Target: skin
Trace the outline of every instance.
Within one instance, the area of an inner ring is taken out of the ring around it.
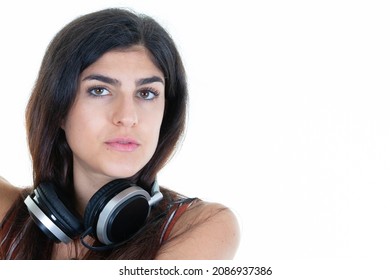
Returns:
[[[102,186],[113,179],[133,176],[150,160],[156,148],[165,105],[164,90],[164,75],[153,63],[147,51],[141,45],[125,50],[108,52],[81,73],[76,100],[67,117],[61,125],[74,156],[74,180],[76,195],[76,209],[82,213],[93,194]],[[177,237],[163,246],[157,255],[157,259],[233,259],[239,243],[239,227],[236,217],[229,209],[218,211],[223,206],[215,203],[199,202],[194,209],[183,214],[173,228],[170,237]],[[20,191],[0,177],[0,219],[2,219]],[[75,244],[61,244],[56,244],[53,254],[53,259],[67,259],[73,256],[75,251]],[[191,230],[180,235],[182,229],[198,220],[204,220]],[[122,145],[124,139],[131,139],[135,144]],[[78,244],[79,253],[83,254],[87,249]]]
[[[19,196],[20,190],[9,183],[7,180],[0,176],[0,221],[3,219],[6,214],[6,213],[13,203],[17,198]]]
[[[78,208],[82,213],[90,197],[103,185],[114,179],[133,176],[149,161],[156,149],[165,106],[164,89],[164,75],[153,63],[145,49],[140,47],[134,47],[125,51],[112,51],[105,54],[81,73],[79,86],[75,102],[62,126],[65,132],[68,143],[73,153],[74,163],[74,182],[77,196]],[[123,139],[131,139],[138,144],[132,151],[124,151],[114,145],[121,145],[112,141]]]

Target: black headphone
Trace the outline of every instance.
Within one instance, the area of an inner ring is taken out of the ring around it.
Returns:
[[[151,189],[151,195],[143,189],[131,183],[125,179],[118,179],[108,183],[99,189],[91,198],[86,206],[83,220],[67,205],[63,195],[58,195],[62,192],[52,183],[43,183],[38,186],[31,195],[27,196],[24,201],[33,220],[45,234],[56,242],[60,242],[69,243],[74,237],[83,233],[81,239],[87,235],[92,235],[109,248],[116,244],[120,244],[127,240],[143,226],[150,212],[151,208],[163,198],[163,196],[159,189],[157,181],[154,182]],[[92,247],[83,243],[86,246],[91,249],[103,247]]]

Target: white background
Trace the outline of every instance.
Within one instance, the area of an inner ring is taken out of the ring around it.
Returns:
[[[160,175],[160,183],[187,195],[222,203],[232,208],[240,221],[242,237],[236,260],[292,258],[299,259],[330,259],[387,258],[390,251],[389,200],[390,136],[389,85],[390,63],[390,10],[385,1],[246,1],[182,1],[178,0],[150,1],[73,1],[3,1],[0,5],[0,129],[0,175],[20,187],[31,184],[31,165],[26,143],[24,120],[24,110],[46,47],[57,31],[77,16],[106,7],[128,7],[156,18],[171,33],[179,48],[187,70],[190,92],[189,126],[182,147]]]

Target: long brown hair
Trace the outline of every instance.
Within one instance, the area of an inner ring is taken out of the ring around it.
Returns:
[[[184,129],[186,113],[187,89],[184,68],[179,54],[171,37],[158,23],[151,18],[143,15],[137,15],[126,10],[118,9],[108,9],[80,17],[67,25],[56,35],[48,48],[43,60],[37,81],[27,106],[26,119],[28,142],[33,163],[34,177],[35,184],[45,181],[54,182],[61,186],[69,186],[73,185],[72,166],[72,153],[65,139],[64,132],[60,126],[74,102],[80,73],[105,53],[113,49],[127,48],[136,45],[142,45],[150,52],[156,65],[164,73],[166,86],[165,91],[166,97],[165,112],[161,128],[158,146],[154,156],[138,175],[140,185],[151,185],[157,173],[169,158]]]
[[[36,83],[26,109],[26,125],[28,141],[33,167],[33,189],[43,182],[50,181],[70,195],[73,191],[73,161],[72,152],[66,141],[64,132],[60,125],[66,117],[75,99],[80,73],[105,53],[114,49],[122,49],[141,44],[148,50],[157,67],[165,74],[165,110],[156,151],[151,159],[131,180],[148,191],[159,170],[163,167],[172,155],[184,131],[185,126],[187,98],[187,87],[184,67],[174,42],[161,25],[148,16],[140,15],[125,9],[106,9],[79,17],[64,27],[54,38],[50,44],[43,59]],[[149,259],[154,257],[159,247],[158,234],[170,205],[177,197],[174,192],[163,189],[164,199],[150,217],[146,227],[132,239],[131,244],[119,249],[102,253],[90,253],[87,258],[120,258]],[[12,257],[23,259],[50,258],[53,244],[38,229],[31,220],[21,198],[9,212],[8,220],[11,224],[6,233],[15,239],[23,229],[23,236],[18,244],[19,252]],[[13,247],[10,241],[0,245]]]

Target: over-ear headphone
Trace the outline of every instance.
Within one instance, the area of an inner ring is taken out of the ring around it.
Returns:
[[[76,214],[69,205],[59,189],[53,183],[41,183],[24,201],[33,220],[44,233],[50,238],[57,242],[69,243],[74,237],[84,232],[84,235],[90,234],[106,245],[118,244],[128,239],[143,226],[151,210],[151,207],[160,201],[163,197],[156,180],[151,189],[151,195],[142,188],[132,184],[127,179],[118,179],[108,183],[99,189],[91,198],[86,206],[83,219]]]

